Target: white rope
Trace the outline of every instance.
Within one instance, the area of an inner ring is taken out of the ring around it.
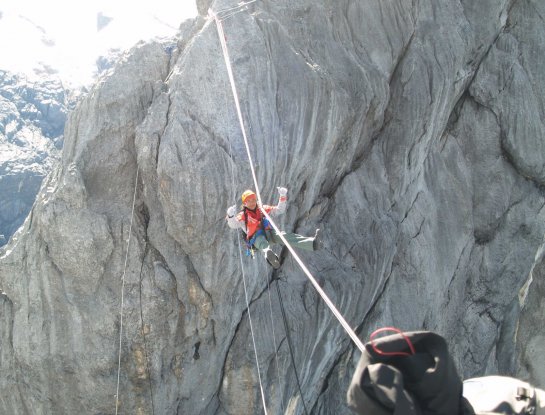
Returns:
[[[264,391],[263,387],[257,350],[250,309],[249,300],[247,289],[243,259],[242,244],[240,238],[240,233],[237,232],[237,240],[239,248],[239,255],[242,273],[243,283],[245,295],[246,302],[246,306],[248,311],[248,316],[254,351],[259,382],[263,406],[265,414],[267,414],[266,404]],[[235,188],[234,175],[234,167],[232,162],[231,164],[231,174],[232,188],[234,193]],[[232,158],[232,149],[231,142],[229,139],[229,150]]]
[[[223,9],[216,12],[215,15],[216,16],[221,20],[225,20],[225,19],[234,15],[240,12],[241,12],[244,7],[257,1],[258,0],[252,0],[245,2],[241,2],[236,6],[228,8]],[[215,14],[210,9],[209,11],[209,15]]]
[[[220,19],[221,21],[225,21],[230,18],[234,16],[243,11],[245,11],[245,9],[240,9],[227,14],[222,15]]]
[[[239,248],[239,255],[242,272],[244,289],[249,322],[251,334],[255,357],[257,369],[259,383],[262,401],[264,411],[266,415],[268,414],[267,409],[261,374],[254,333],[250,309],[249,299],[246,282],[243,260],[242,245],[240,239],[240,233],[237,232],[237,236]]]
[[[135,203],[137,190],[138,177],[139,173],[139,168],[137,167],[132,205],[131,216],[129,231],[129,235],[127,243],[127,248],[123,272],[122,277],[121,298],[120,317],[120,324],[119,347],[118,366],[117,381],[116,392],[115,399],[116,397],[115,414],[118,415],[119,399],[120,373],[121,363],[122,334],[123,330],[123,319],[124,297],[124,291],[126,270],[128,262],[130,243],[132,233],[132,229],[134,214]]]
[[[285,238],[277,226],[268,214],[263,210],[264,215],[268,220],[277,234],[291,253],[299,265],[320,295],[324,301],[328,306],[334,315],[358,348],[362,353],[365,351],[365,347],[352,328],[348,324],[344,318],[327,295],[322,289],[314,277],[297,254],[289,242]]]
[[[271,322],[271,326],[275,356],[275,360],[277,375],[278,386],[278,390],[279,396],[282,396],[280,390],[281,392],[280,371],[279,367],[278,350],[278,346],[275,333],[274,326],[274,320],[270,290],[269,280],[265,277],[267,280],[267,288],[269,304],[270,316]],[[281,403],[282,413],[284,413],[284,402],[281,398]]]
[[[292,254],[303,271],[342,326],[358,348],[363,353],[365,349],[363,344],[354,331],[348,324],[344,318],[323,290],[287,240],[285,238],[268,213],[262,210],[264,215],[268,220],[282,241]],[[242,133],[246,148],[259,206],[263,206],[255,171],[246,133],[238,96],[229,56],[222,25],[220,20],[211,12],[211,16],[215,19],[222,48],[234,99],[237,113]]]
[[[266,415],[267,415],[267,410],[264,390],[263,388],[260,367],[255,339],[251,314],[245,274],[245,270],[243,260],[243,255],[242,244],[240,238],[240,233],[237,232],[237,240],[239,248],[239,256],[241,267],[244,291],[245,294],[246,306],[248,313],[248,317],[251,334],[258,377],[263,408]],[[236,200],[236,195],[234,167],[234,163],[232,157],[232,149],[231,140],[229,140],[229,153],[231,160],[231,186],[233,193],[232,198]]]
[[[226,66],[235,103],[238,118],[247,150],[253,179],[254,183],[257,183],[253,161],[248,146],[248,142],[238,96],[231,67],[230,60],[222,24],[220,19],[210,11],[211,15],[215,20]],[[256,186],[256,194],[259,201],[261,202],[261,198],[259,193],[259,189]]]

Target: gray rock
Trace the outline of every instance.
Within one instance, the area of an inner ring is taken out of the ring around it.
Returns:
[[[537,384],[541,385],[545,384],[545,367],[541,354],[544,337],[542,331],[537,329],[542,323],[542,318],[544,310],[543,300],[544,282],[545,281],[544,272],[543,252],[540,252],[533,270],[524,291],[521,294],[520,301],[515,304],[516,310],[522,309],[517,330],[510,333],[512,336],[509,340],[516,339],[516,350],[512,350],[511,359],[507,362],[512,364],[510,369],[521,378],[531,379]]]
[[[21,225],[31,209],[43,179],[52,169],[59,157],[59,151],[62,147],[64,126],[71,99],[58,81],[45,80],[32,82],[23,77],[0,70],[0,233],[5,236],[0,245],[4,245],[11,236]]]
[[[257,177],[265,203],[275,203],[277,186],[289,187],[289,209],[277,223],[285,230],[311,235],[318,226],[324,230],[324,250],[299,254],[324,290],[364,341],[377,326],[396,326],[404,330],[431,329],[445,336],[463,377],[500,373],[539,383],[545,376],[537,358],[543,351],[543,341],[534,328],[543,318],[540,306],[545,222],[543,183],[543,85],[541,3],[505,1],[368,2],[307,0],[295,2],[261,1],[247,5],[223,22]],[[283,266],[274,274],[261,258],[239,258],[240,243],[224,222],[225,211],[252,182],[215,25],[204,18],[209,2],[198,2],[201,17],[183,25],[176,51],[161,43],[139,44],[116,64],[68,117],[61,163],[47,179],[26,222],[0,252],[1,335],[0,413],[114,413],[119,359],[119,396],[121,413],[263,413],[253,346],[255,342],[268,413],[347,413],[344,396],[359,353],[288,252],[281,252]],[[236,3],[216,0],[211,7],[220,14]],[[293,344],[295,367],[291,366],[287,332]],[[278,294],[285,309],[285,326]],[[295,369],[302,385],[298,391]]]

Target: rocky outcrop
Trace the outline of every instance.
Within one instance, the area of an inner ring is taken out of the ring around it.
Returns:
[[[532,363],[544,348],[532,329],[542,314],[539,307],[545,215],[543,187],[544,141],[543,24],[544,7],[539,1],[410,1],[378,2],[305,0],[295,3],[262,0],[239,10],[223,22],[262,194],[274,202],[276,185],[289,187],[289,209],[278,224],[286,230],[310,235],[317,226],[325,230],[325,248],[319,253],[301,252],[301,257],[362,340],[375,328],[389,324],[405,330],[431,329],[445,336],[464,377],[488,373],[519,375],[537,383],[544,378],[542,366]],[[215,26],[203,16],[182,26],[176,52],[159,43],[138,45],[105,75],[68,119],[61,164],[47,179],[24,226],[0,252],[0,366],[0,413],[114,413],[120,355],[119,398],[122,413],[262,413],[262,406],[248,317],[250,313],[269,413],[305,413],[326,414],[349,414],[343,398],[358,357],[357,350],[286,251],[282,253],[282,269],[273,273],[261,258],[239,260],[237,237],[224,225],[224,212],[252,182]],[[212,2],[215,12],[237,6],[233,1]],[[290,364],[287,332],[292,340],[296,368]],[[278,293],[284,305],[287,325],[283,324]],[[245,288],[250,296],[250,311],[246,309]],[[201,14],[210,4],[199,0]],[[300,378],[302,395],[297,388],[295,370]]]
[[[2,197],[0,205],[0,246],[4,244],[19,227],[29,213],[44,177],[48,174],[59,157],[59,151],[62,147],[64,126],[71,99],[59,81],[53,80],[30,81],[25,78],[0,70],[0,193]]]

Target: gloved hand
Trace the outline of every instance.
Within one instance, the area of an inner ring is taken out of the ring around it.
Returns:
[[[288,189],[283,187],[277,187],[278,191],[280,196],[286,196],[288,191]]]
[[[237,211],[236,209],[236,205],[233,205],[227,209],[227,215],[228,217],[232,217],[236,215]]]

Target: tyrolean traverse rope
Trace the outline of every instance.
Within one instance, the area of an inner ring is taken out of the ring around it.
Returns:
[[[237,240],[239,248],[239,254],[245,298],[251,335],[255,358],[262,403],[265,414],[267,415],[267,409],[265,395],[263,386],[259,361],[253,325],[251,314],[249,297],[247,287],[244,264],[243,260],[242,245],[240,238],[240,233],[237,232]],[[234,167],[232,162],[231,164],[231,185],[233,193],[233,197],[236,199],[234,175]],[[232,146],[229,140],[229,153],[232,160]]]
[[[246,133],[246,130],[243,119],[238,95],[229,56],[221,19],[210,10],[210,17],[215,20],[222,49],[234,100],[237,114],[247,153],[248,158],[259,206],[263,206],[258,183]],[[285,238],[280,230],[267,212],[263,211],[263,213],[279,237],[295,259],[305,274],[336,318],[358,348],[363,353],[365,349],[363,344],[354,331],[348,324],[344,318],[327,295],[322,289],[314,277],[289,243]]]
[[[121,365],[122,336],[123,332],[123,320],[124,298],[124,294],[125,278],[128,261],[129,252],[132,230],[136,197],[138,180],[139,170],[138,165],[136,174],[132,205],[128,239],[127,244],[127,248],[124,265],[124,268],[122,276],[121,299],[120,312],[120,325],[119,344],[118,365],[117,382],[115,398],[116,398],[115,407],[115,414],[118,415],[119,401],[120,371]]]

